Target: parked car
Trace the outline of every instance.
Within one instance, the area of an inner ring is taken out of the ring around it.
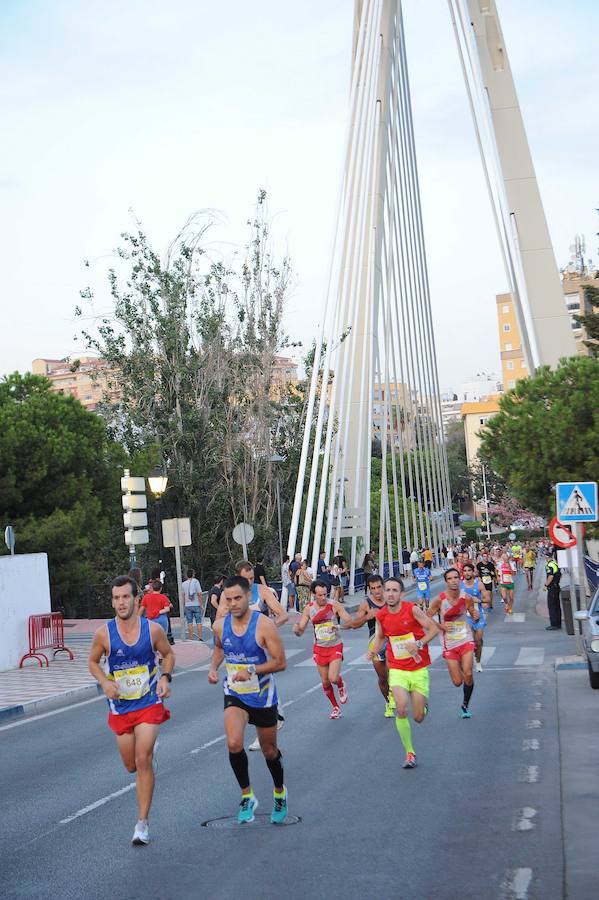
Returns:
[[[582,623],[583,633],[582,637],[584,650],[587,660],[590,684],[593,689],[599,689],[599,590],[598,588],[587,610],[579,610],[574,613],[574,618]]]

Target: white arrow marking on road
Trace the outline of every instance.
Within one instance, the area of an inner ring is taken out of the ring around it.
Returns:
[[[530,729],[537,729],[542,727],[542,721],[537,719],[533,719],[528,721],[526,727]]]
[[[536,751],[540,749],[540,742],[536,739],[524,739],[522,745],[522,751]]]
[[[522,647],[515,662],[515,666],[538,666],[543,664],[545,652],[543,648]]]
[[[521,770],[519,780],[521,782],[531,783],[535,783],[539,782],[540,770],[539,766],[524,766]]]
[[[534,829],[536,827],[533,820],[537,813],[536,809],[529,807],[524,807],[516,812],[516,816],[511,830],[526,831]]]

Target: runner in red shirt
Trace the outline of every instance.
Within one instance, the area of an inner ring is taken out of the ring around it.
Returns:
[[[306,606],[299,621],[292,627],[296,636],[301,636],[311,621],[314,631],[313,657],[320,675],[324,692],[334,707],[329,718],[336,719],[342,717],[333,686],[338,685],[340,704],[346,704],[348,697],[344,682],[341,676],[341,664],[343,660],[343,644],[340,639],[338,617],[344,622],[343,628],[352,628],[353,620],[342,605],[336,600],[329,601],[327,596],[328,588],[324,581],[316,580],[311,585],[311,600]]]
[[[162,585],[160,581],[156,580],[151,584],[152,590],[143,596],[140,603],[140,614],[144,614],[146,618],[162,626],[166,633],[168,630],[168,622],[167,615],[172,605],[168,597],[161,592]]]
[[[417,605],[404,599],[404,586],[401,579],[393,577],[385,580],[384,591],[386,607],[375,615],[377,620],[374,643],[367,657],[372,661],[388,637],[386,654],[389,671],[389,684],[396,702],[396,726],[407,754],[403,768],[415,768],[417,763],[411,736],[411,728],[408,716],[408,698],[411,702],[413,718],[418,723],[422,722],[428,712],[429,680],[428,668],[431,662],[427,645],[438,632],[437,625],[420,610]]]
[[[471,628],[468,622],[467,614],[476,622],[479,617],[477,606],[472,597],[462,595],[460,588],[460,576],[457,568],[451,567],[444,573],[447,588],[432,603],[427,613],[430,618],[439,613],[443,656],[446,661],[452,682],[457,687],[463,686],[463,703],[461,707],[461,718],[470,718],[469,702],[474,689],[473,670],[473,658],[475,644]]]

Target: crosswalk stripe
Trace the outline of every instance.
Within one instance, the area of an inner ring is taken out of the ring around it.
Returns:
[[[526,613],[512,613],[514,614],[504,616],[504,622],[510,622],[521,623],[526,620]]]
[[[431,662],[435,662],[442,654],[442,646],[438,645],[429,646],[429,651]]]
[[[481,662],[487,664],[490,660],[496,651],[496,647],[492,646],[483,646],[483,649]]]
[[[543,648],[522,647],[518,656],[514,664],[516,666],[535,666],[543,664],[545,652]]]
[[[292,649],[285,648],[285,654],[288,659],[299,654],[303,652],[305,648],[301,647],[299,648],[295,647],[297,648],[290,648]]]

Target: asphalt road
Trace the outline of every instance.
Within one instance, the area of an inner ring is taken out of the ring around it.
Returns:
[[[255,900],[376,896],[380,900],[496,898],[563,898],[564,867],[561,828],[559,749],[553,660],[570,646],[562,634],[547,633],[534,611],[520,575],[515,608],[526,620],[505,623],[499,608],[492,615],[485,642],[496,649],[476,680],[471,721],[458,718],[461,691],[452,687],[442,658],[431,667],[431,714],[422,726],[412,726],[420,767],[412,771],[401,770],[404,755],[393,721],[385,719],[372,668],[366,664],[349,665],[366,646],[366,629],[348,634],[346,676],[350,698],[341,721],[332,721],[311,660],[309,635],[297,640],[286,625],[283,638],[291,654],[286,672],[278,676],[280,696],[287,705],[287,723],[280,734],[291,814],[302,818],[299,824],[284,826],[203,827],[205,821],[236,815],[240,794],[228,764],[222,726],[222,689],[208,685],[205,671],[186,672],[173,679],[172,719],[161,730],[158,779],[151,819],[152,845],[140,848],[129,845],[136,815],[133,779],[123,768],[107,725],[105,701],[95,700],[0,728],[3,815],[0,819],[1,894],[3,898],[121,898],[146,900],[197,897]],[[263,813],[270,813],[272,782],[260,753],[250,753],[252,781]]]

